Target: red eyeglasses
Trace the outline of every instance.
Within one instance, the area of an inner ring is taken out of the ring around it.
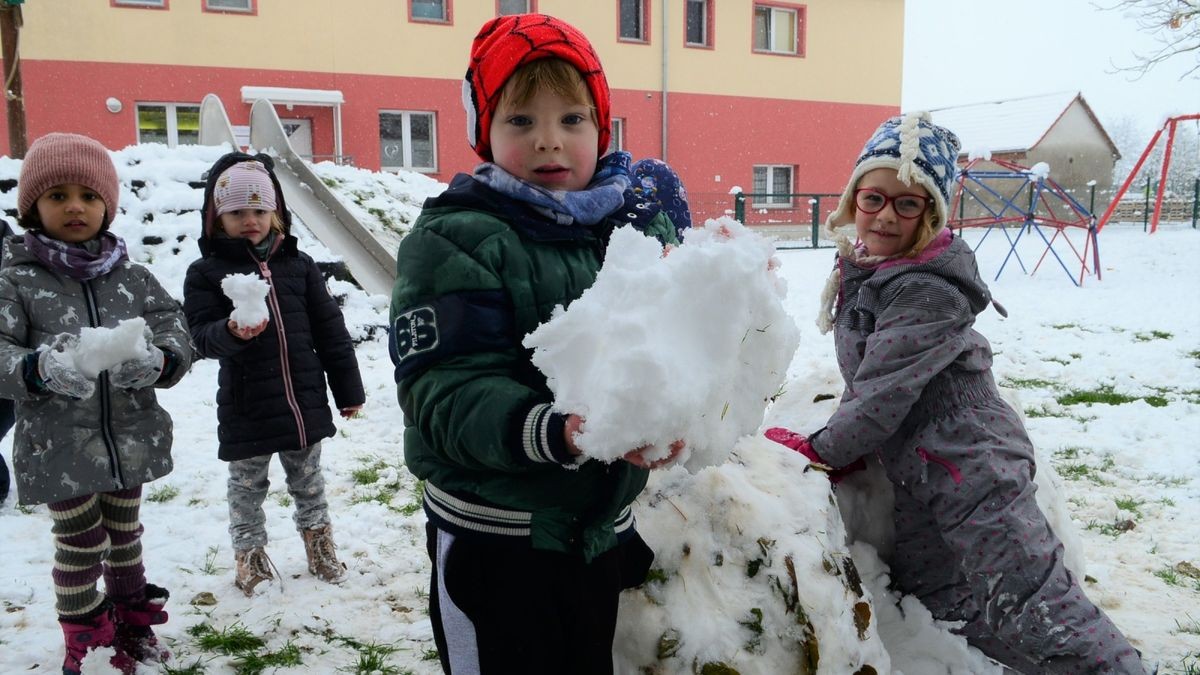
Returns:
[[[919,217],[926,209],[930,201],[928,197],[912,194],[903,194],[891,196],[872,188],[858,188],[854,193],[856,207],[861,211],[868,214],[879,213],[890,203],[898,217],[909,219]]]

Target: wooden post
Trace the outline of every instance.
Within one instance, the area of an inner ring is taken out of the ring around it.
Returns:
[[[19,53],[19,32],[23,21],[20,6],[0,4],[0,39],[2,46],[5,108],[6,106],[9,143],[9,156],[20,159],[24,158],[28,145]]]

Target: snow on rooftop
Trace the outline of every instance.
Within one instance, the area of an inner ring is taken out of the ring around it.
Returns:
[[[964,150],[999,152],[1028,150],[1038,142],[1076,98],[1080,96],[1079,92],[1071,91],[1029,97],[940,108],[929,111],[935,123],[948,128],[958,135]]]

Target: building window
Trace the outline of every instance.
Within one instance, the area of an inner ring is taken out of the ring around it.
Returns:
[[[618,4],[619,22],[619,38],[623,40],[644,42],[648,42],[648,0],[619,0]]]
[[[170,147],[199,144],[199,129],[200,109],[198,105],[165,103],[137,103],[138,143],[161,143]]]
[[[496,16],[530,13],[537,13],[536,0],[497,0]]]
[[[207,11],[249,13],[255,13],[255,8],[254,6],[255,0],[204,0],[204,9]]]
[[[611,119],[611,131],[610,142],[606,154],[625,149],[625,141],[624,137],[625,121],[623,118],[617,118],[615,117]]]
[[[713,0],[686,0],[685,12],[686,16],[685,35],[685,42],[687,46],[697,47],[712,47],[713,43],[711,30],[712,22],[712,8]]]
[[[792,207],[793,175],[793,167],[789,165],[758,165],[753,167],[753,191],[755,195],[753,205],[757,207]]]
[[[160,9],[167,9],[167,0],[112,0],[112,6],[119,7],[136,7]]]
[[[381,168],[385,170],[392,169],[405,169],[424,172],[437,172],[436,149],[436,125],[434,112],[385,111],[380,113],[380,142]]]
[[[410,20],[424,22],[451,23],[451,0],[409,0]]]
[[[780,6],[765,4],[756,4],[754,8],[754,51],[803,56],[803,40],[805,8],[800,6]]]

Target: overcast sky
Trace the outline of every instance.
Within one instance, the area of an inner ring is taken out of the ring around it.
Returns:
[[[924,109],[1066,91],[1080,91],[1106,126],[1115,124],[1123,117],[1132,117],[1148,136],[1170,115],[1200,112],[1200,78],[1179,79],[1188,66],[1195,64],[1195,55],[1179,57],[1161,64],[1138,81],[1130,73],[1112,73],[1114,66],[1134,64],[1133,50],[1150,51],[1156,42],[1138,29],[1136,21],[1118,11],[1103,11],[1096,6],[1113,7],[1114,0],[906,0],[902,109]]]

